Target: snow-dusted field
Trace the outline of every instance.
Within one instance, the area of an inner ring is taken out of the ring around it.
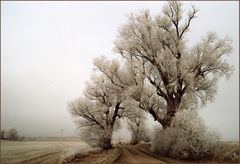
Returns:
[[[0,163],[4,164],[11,163],[59,163],[64,155],[65,154],[74,149],[86,147],[86,148],[90,147],[86,143],[81,141],[75,140],[69,141],[1,141],[1,159]]]

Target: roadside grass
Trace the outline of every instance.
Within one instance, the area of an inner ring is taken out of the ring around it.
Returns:
[[[97,148],[93,148],[86,150],[88,149],[82,150],[84,149],[80,149],[73,154],[64,158],[62,162],[65,163],[83,163],[90,164],[107,163],[111,163],[115,161],[121,154],[122,153],[122,149],[118,147],[107,150],[102,150]]]
[[[215,155],[214,160],[220,162],[228,162],[239,163],[240,161],[240,155],[239,153],[240,149],[239,145],[239,141],[223,141],[217,151]]]
[[[148,154],[162,161],[169,163],[207,163],[217,163],[215,162],[224,163],[240,163],[240,157],[239,153],[240,149],[239,145],[239,141],[222,141],[219,147],[215,153],[215,156],[210,160],[203,160],[195,161],[183,160],[175,159],[155,154],[150,151],[149,150],[151,143],[146,144],[142,144],[136,145],[136,146],[138,150]]]

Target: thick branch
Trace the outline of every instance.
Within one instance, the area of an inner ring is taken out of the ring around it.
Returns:
[[[121,101],[119,102],[115,105],[114,114],[112,118],[112,119],[111,123],[110,123],[113,128],[113,126],[114,125],[117,115],[119,118],[118,111],[121,107],[120,108]]]

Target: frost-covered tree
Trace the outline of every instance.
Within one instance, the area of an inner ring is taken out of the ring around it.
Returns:
[[[129,80],[134,83],[131,94],[134,99],[139,102],[139,107],[147,111],[165,128],[171,125],[171,120],[179,109],[187,109],[197,107],[213,101],[216,93],[217,83],[220,77],[224,76],[229,77],[232,69],[225,59],[225,56],[231,53],[231,42],[227,37],[222,39],[218,37],[215,33],[210,32],[198,43],[192,47],[187,46],[186,35],[190,28],[193,19],[196,18],[197,11],[194,6],[188,12],[186,16],[183,11],[182,3],[178,1],[170,1],[163,9],[162,13],[155,17],[151,17],[148,10],[140,12],[139,14],[130,14],[127,22],[121,28],[118,36],[115,42],[115,51],[121,55],[128,63],[130,70],[130,74],[133,80]],[[118,72],[113,69],[111,73],[98,68],[110,78],[112,82],[122,87],[122,85],[130,81],[122,79],[117,76]]]
[[[69,105],[69,109],[71,113],[75,119],[75,122],[80,130],[81,129],[80,133],[84,133],[88,132],[89,136],[82,136],[86,134],[80,135],[80,136],[89,143],[100,147],[104,149],[112,148],[111,139],[115,122],[114,118],[116,118],[115,113],[114,115],[115,109],[116,108],[106,108],[102,107],[102,104],[93,102],[85,98],[85,99],[81,98],[83,99],[78,99],[73,102]]]
[[[5,132],[5,138],[8,140],[13,140],[14,141],[19,139],[19,136],[17,130],[13,128],[9,129]]]
[[[122,88],[112,83],[109,79],[102,75],[96,75],[92,77],[92,81],[88,83],[84,93],[85,93],[85,97],[76,100],[69,104],[69,109],[70,113],[74,116],[76,122],[79,128],[84,127],[86,128],[85,132],[88,131],[89,139],[93,141],[95,140],[97,144],[95,144],[105,149],[112,147],[111,141],[112,135],[114,130],[120,127],[119,119],[123,117],[129,117],[135,114],[132,112],[125,109],[127,108],[131,108],[134,104],[130,101],[124,96],[125,92]]]
[[[112,147],[111,143],[111,139],[117,116],[118,112],[116,111],[119,110],[120,106],[116,105],[115,107],[110,106],[103,106],[105,105],[96,101],[92,101],[86,98],[81,99],[76,100],[70,104],[69,105],[69,109],[71,113],[74,117],[78,128],[86,127],[86,130],[82,132],[85,133],[87,130],[89,133],[89,143],[93,142],[100,143],[95,145],[97,145],[105,149],[111,148]],[[91,138],[91,136],[95,137],[99,137],[97,138]]]

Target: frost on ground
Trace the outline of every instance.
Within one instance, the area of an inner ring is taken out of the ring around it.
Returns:
[[[89,154],[90,153],[97,153],[101,152],[102,149],[100,148],[94,148],[87,144],[83,144],[85,145],[74,145],[67,147],[66,148],[63,152],[62,159],[62,163],[66,163],[75,162],[80,159],[80,158],[85,156]]]
[[[78,147],[84,147],[87,145],[85,142],[78,140],[69,140],[47,141],[2,141],[1,139],[1,158],[0,163],[3,164],[25,163],[30,164],[43,163],[59,163],[66,152],[69,148],[77,146]]]
[[[102,150],[101,148],[96,148],[89,146],[85,146],[83,147],[76,148],[71,148],[67,150],[67,151],[64,155],[62,161],[62,163],[72,163],[76,162],[81,163],[95,164],[100,163],[111,163],[115,161],[122,153],[122,149],[118,147],[106,150]]]

